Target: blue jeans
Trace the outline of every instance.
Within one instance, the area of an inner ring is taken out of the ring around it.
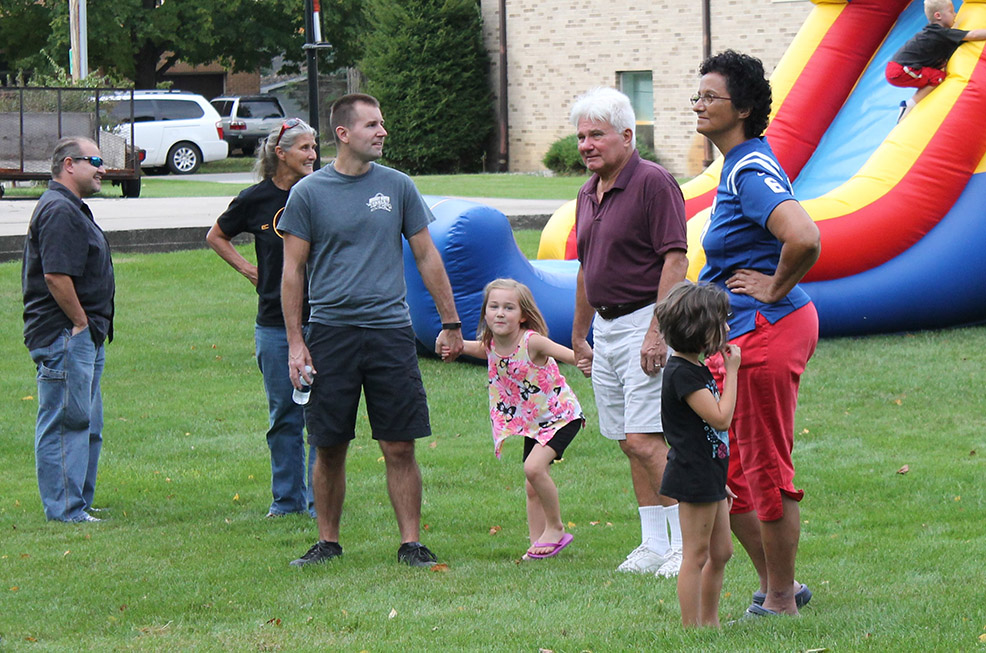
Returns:
[[[29,351],[37,367],[38,399],[39,403],[35,439],[36,466],[39,489],[46,518],[50,520],[79,521],[92,505],[102,441],[103,420],[100,381],[104,366],[104,347],[94,345],[88,328],[72,337],[68,328],[48,346]]]
[[[292,400],[293,387],[290,380],[288,366],[289,350],[284,327],[255,326],[256,353],[258,364],[262,374],[269,407],[269,429],[267,433],[267,441],[271,458],[271,486],[273,498],[269,511],[275,514],[283,514],[307,511],[311,516],[315,516],[314,503],[311,490],[311,476],[315,458],[315,447],[309,447],[307,467],[305,462],[304,409]]]

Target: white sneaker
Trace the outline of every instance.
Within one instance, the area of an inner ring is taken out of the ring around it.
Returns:
[[[672,578],[677,576],[679,572],[682,559],[682,552],[677,550],[673,550],[667,559],[657,570],[655,574],[656,577]]]
[[[660,568],[669,559],[665,556],[662,556],[645,545],[641,544],[628,555],[625,561],[618,566],[617,571],[623,572],[640,573],[653,573]]]

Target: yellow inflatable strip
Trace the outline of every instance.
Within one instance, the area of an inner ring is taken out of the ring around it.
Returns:
[[[686,223],[687,233],[687,250],[688,266],[686,278],[694,282],[698,280],[699,275],[706,262],[706,256],[701,241],[711,214],[711,207],[701,211],[690,219]]]
[[[554,212],[542,230],[536,259],[553,259],[564,260],[567,241],[575,226],[576,200],[570,200]]]

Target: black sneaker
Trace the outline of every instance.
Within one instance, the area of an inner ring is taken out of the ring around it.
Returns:
[[[337,542],[323,541],[320,540],[313,545],[303,556],[298,559],[291,561],[289,565],[300,567],[312,564],[319,564],[340,556],[342,555],[342,548]]]
[[[399,563],[403,563],[413,567],[430,567],[438,563],[437,557],[424,545],[419,542],[408,542],[401,545],[398,551],[397,558]]]

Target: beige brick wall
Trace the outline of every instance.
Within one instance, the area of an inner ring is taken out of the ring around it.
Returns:
[[[608,2],[601,0],[506,0],[509,143],[511,171],[543,171],[541,160],[553,140],[574,132],[567,118],[572,99],[594,85],[618,85],[619,71],[653,71],[655,149],[665,166],[676,175],[696,175],[701,161],[702,139],[696,135],[688,98],[698,86],[697,69],[702,57],[702,21],[700,0],[677,0]],[[762,58],[769,73],[774,68],[814,5],[808,0],[711,0],[712,13],[711,28],[713,53],[730,47]],[[481,0],[485,40],[492,64],[491,75],[495,94],[499,71],[498,0]]]
[[[238,73],[227,73],[225,91],[227,95],[248,95],[260,93],[260,72],[240,72]]]

